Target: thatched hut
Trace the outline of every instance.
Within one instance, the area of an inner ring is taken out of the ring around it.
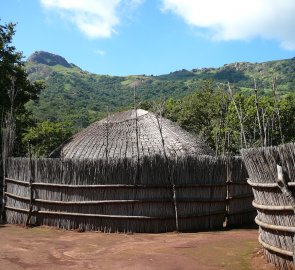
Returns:
[[[131,110],[114,114],[100,121],[94,123],[87,128],[75,135],[52,153],[50,157],[61,157],[75,159],[90,159],[113,158],[136,158],[146,156],[153,156],[157,154],[164,155],[171,157],[205,155],[212,155],[215,153],[204,142],[187,132],[171,121],[155,114],[141,109],[136,110]]]
[[[6,214],[8,223],[30,223],[54,226],[67,229],[99,230],[108,232],[115,231],[152,232],[209,230],[223,227],[225,219],[227,224],[232,226],[244,224],[252,220],[253,209],[251,203],[253,195],[246,182],[246,171],[240,158],[214,157],[213,152],[206,144],[168,120],[143,110],[133,110],[115,114],[93,124],[73,137],[51,155],[59,158],[42,159],[14,158],[9,159],[7,171]]]

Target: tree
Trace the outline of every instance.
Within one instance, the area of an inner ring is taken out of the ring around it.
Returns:
[[[17,51],[15,47],[11,45],[13,37],[15,33],[15,24],[10,23],[5,25],[0,25],[0,108],[2,112],[6,110],[10,107],[10,102],[9,97],[7,93],[8,89],[11,88],[13,83],[17,94],[15,100],[15,104],[14,104],[16,112],[21,112],[25,111],[24,105],[30,100],[37,100],[39,91],[43,88],[43,84],[39,82],[32,83],[28,80],[27,75],[24,69],[24,65],[22,53]]]
[[[170,99],[166,101],[165,108],[165,116],[173,121],[177,122],[185,129],[203,138],[212,148],[216,150],[216,154],[238,154],[240,149],[245,146],[245,140],[247,143],[247,147],[254,147],[276,145],[282,143],[282,134],[285,139],[285,143],[295,141],[295,94],[289,94],[284,96],[279,100],[275,100],[273,96],[259,96],[259,108],[257,105],[258,95],[245,95],[239,92],[230,96],[226,90],[221,87],[215,88],[212,81],[204,81],[203,85],[192,94],[181,99],[176,100]],[[279,116],[277,113],[278,109],[280,112]],[[260,117],[258,120],[258,113]]]
[[[214,127],[218,126],[218,121],[220,113],[220,108],[223,101],[223,97],[221,92],[214,89],[213,81],[209,80],[205,80],[202,84],[198,90],[191,95],[187,96],[180,100],[176,100],[170,99],[166,102],[165,111],[165,116],[179,123],[181,127],[201,137],[205,141],[212,147],[215,147]]]
[[[0,25],[0,110],[2,122],[8,112],[12,114],[17,123],[21,123],[22,115],[28,115],[28,111],[26,110],[25,105],[29,100],[36,100],[40,91],[44,87],[43,83],[39,81],[32,83],[29,81],[25,71],[22,53],[16,50],[16,49],[12,44],[12,40],[15,33],[15,24],[9,23],[4,25]],[[16,128],[16,141],[20,142],[21,134],[18,125]],[[12,91],[14,93],[13,102],[11,96]],[[27,119],[25,123],[28,123]]]
[[[279,101],[279,105],[280,113],[281,118],[282,130],[284,137],[285,142],[291,142],[291,141],[295,142],[295,93],[291,93],[284,96],[284,98]],[[280,143],[280,138],[278,133],[277,135],[276,142],[274,143]]]
[[[24,136],[23,141],[25,145],[30,145],[31,150],[31,154],[36,157],[44,157],[49,155],[53,150],[59,146],[72,135],[71,128],[69,123],[62,123],[60,122],[56,123],[48,121],[43,121],[45,122],[37,123],[35,127],[32,127],[28,129]]]

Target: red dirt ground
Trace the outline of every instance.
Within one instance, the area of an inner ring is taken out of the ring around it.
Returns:
[[[189,270],[193,269],[202,270],[270,270],[275,269],[267,263],[264,259],[257,240],[258,234],[257,229],[247,229],[213,232],[187,233],[141,234],[109,234],[90,232],[81,233],[74,231],[64,231],[46,227],[26,228],[10,225],[0,225],[0,269],[10,270],[27,269],[33,270],[38,269],[123,269],[132,269],[149,270],[153,269],[170,270],[182,269]]]

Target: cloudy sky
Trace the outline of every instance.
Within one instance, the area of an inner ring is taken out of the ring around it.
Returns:
[[[18,50],[22,51],[26,57],[38,49],[58,54],[85,70],[100,74],[121,75],[140,74],[155,75],[162,74],[181,69],[190,69],[204,67],[217,67],[227,63],[242,61],[255,62],[260,62],[278,59],[290,58],[295,56],[295,0],[12,0],[6,1],[2,0],[0,12],[1,24],[12,21],[18,23],[14,43]]]

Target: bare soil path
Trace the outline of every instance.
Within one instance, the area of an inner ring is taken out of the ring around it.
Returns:
[[[141,234],[109,234],[90,232],[81,233],[74,231],[64,231],[46,227],[26,228],[10,225],[0,225],[0,269],[10,270],[27,269],[33,270],[38,269],[112,269],[169,270],[183,269],[188,270],[194,269],[201,270],[273,270],[272,266],[267,264],[262,255],[257,239],[259,232],[255,229],[247,229],[213,232],[187,233]]]

